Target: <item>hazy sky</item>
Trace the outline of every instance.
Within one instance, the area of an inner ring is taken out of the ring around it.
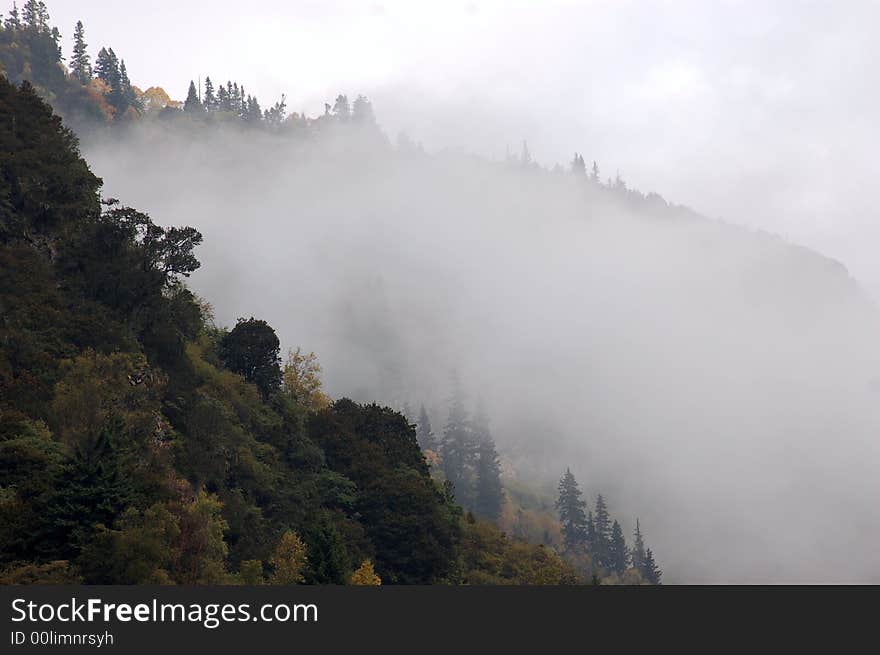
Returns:
[[[880,292],[880,267],[874,263],[878,229],[869,191],[880,172],[872,149],[877,142],[880,102],[872,63],[880,58],[880,42],[873,37],[880,14],[880,2],[742,2],[737,0],[574,2],[399,1],[381,2],[266,0],[254,5],[237,0],[122,2],[111,0],[54,0],[49,3],[54,22],[62,27],[68,53],[73,23],[82,18],[93,55],[102,44],[114,45],[138,86],[161,85],[175,97],[183,97],[190,78],[238,79],[266,105],[286,92],[291,109],[316,113],[339,91],[372,97],[381,122],[393,137],[401,129],[430,148],[459,147],[498,157],[527,139],[533,155],[542,163],[568,162],[574,149],[599,162],[605,177],[619,169],[631,185],[695,207],[706,214],[772,231],[838,258],[875,293]]]

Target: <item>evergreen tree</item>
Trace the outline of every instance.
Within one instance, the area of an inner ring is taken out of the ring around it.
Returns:
[[[600,177],[599,168],[596,161],[594,159],[591,170],[590,179],[594,184],[599,185],[600,183]]]
[[[629,554],[621,527],[618,521],[615,520],[612,525],[610,541],[610,568],[621,576],[628,567],[629,559]]]
[[[476,495],[474,505],[474,510],[477,515],[487,519],[497,520],[501,514],[504,496],[500,476],[500,464],[497,451],[489,429],[489,419],[481,402],[476,413],[474,424],[474,431],[477,442],[476,485]]]
[[[81,548],[89,541],[96,524],[112,525],[116,517],[132,502],[134,492],[130,477],[125,470],[123,453],[118,443],[125,430],[124,421],[118,417],[110,417],[96,437],[77,445],[72,459],[55,484],[55,492],[41,517],[38,548],[44,556],[54,559],[73,559]]]
[[[437,441],[431,427],[430,421],[424,405],[421,405],[417,426],[416,434],[419,445],[422,450],[426,450],[437,451],[438,447]]]
[[[371,103],[364,95],[358,95],[353,104],[352,109],[352,121],[359,125],[375,125],[375,117]]]
[[[346,95],[340,94],[337,97],[333,106],[333,114],[340,122],[347,122],[351,116],[349,101]]]
[[[268,125],[275,127],[280,127],[283,123],[286,117],[286,96],[282,95],[280,102],[275,103],[273,107],[265,111],[264,114],[265,120]]]
[[[39,32],[49,31],[49,15],[45,3],[41,1],[33,0],[27,0],[23,7],[22,15],[24,26]]]
[[[82,21],[78,21],[75,28],[73,54],[70,65],[71,72],[76,79],[82,84],[88,84],[92,76],[92,69],[84,37],[84,29]]]
[[[13,2],[13,7],[9,14],[9,16],[6,20],[4,24],[7,29],[13,30],[17,30],[21,29],[22,25],[20,17],[20,13],[17,6],[16,2]]]
[[[108,49],[102,47],[97,57],[95,67],[95,74],[112,88],[116,82],[119,74],[117,61],[112,49]]]
[[[587,523],[585,515],[586,506],[577,482],[569,468],[565,473],[558,484],[558,497],[555,506],[559,514],[566,548],[570,549],[585,543],[587,536]]]
[[[586,175],[586,169],[585,162],[582,156],[575,152],[571,167],[572,173],[576,175]]]
[[[591,553],[593,552],[596,541],[596,535],[595,524],[592,510],[590,510],[587,515],[586,524],[586,544]]]
[[[646,558],[646,553],[644,540],[641,532],[639,519],[637,517],[633,540],[633,546],[631,556],[632,562],[632,566],[642,572]]]
[[[217,95],[217,110],[227,112],[231,110],[230,97],[229,92],[225,86],[221,84],[218,90]]]
[[[188,91],[188,94],[184,104],[184,111],[188,113],[193,113],[195,114],[203,112],[203,107],[201,102],[199,99],[197,90],[193,81],[191,80]]]
[[[213,84],[210,77],[208,75],[205,80],[204,97],[204,106],[205,110],[211,112],[217,110],[218,101],[215,93]]]
[[[473,472],[476,456],[476,449],[471,428],[462,398],[459,383],[454,379],[448,420],[444,430],[443,439],[440,446],[441,466],[447,480],[453,485],[458,503],[467,508],[473,507]]]
[[[611,522],[606,503],[602,495],[598,494],[593,516],[594,524],[594,537],[591,545],[594,562],[599,566],[605,569],[611,569]]]
[[[655,562],[652,550],[649,547],[646,552],[645,559],[642,569],[642,575],[649,583],[657,585],[661,583],[662,572]]]
[[[137,111],[142,111],[142,104],[130,82],[124,60],[120,61],[120,79],[119,88],[121,99],[120,110],[123,114],[128,107],[134,107]]]

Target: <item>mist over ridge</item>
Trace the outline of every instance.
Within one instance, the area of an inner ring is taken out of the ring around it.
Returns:
[[[648,526],[670,582],[879,581],[880,569],[870,547],[880,536],[880,517],[871,511],[880,487],[873,472],[880,460],[877,432],[878,318],[876,309],[839,263],[775,237],[714,221],[662,201],[609,190],[566,172],[552,173],[518,161],[493,162],[465,154],[393,147],[377,133],[352,131],[305,142],[220,128],[194,136],[160,124],[134,125],[123,138],[85,138],[83,154],[105,183],[104,193],[148,212],[161,224],[193,224],[206,236],[198,254],[206,267],[191,278],[191,287],[214,305],[218,322],[230,326],[238,316],[260,316],[275,327],[285,347],[301,346],[319,353],[329,394],[396,406],[425,404],[438,426],[444,421],[450,373],[457,370],[471,398],[485,400],[497,440],[516,476],[542,484],[553,483],[569,461],[590,497],[601,487],[619,515]],[[845,552],[840,568],[827,571],[825,563]]]

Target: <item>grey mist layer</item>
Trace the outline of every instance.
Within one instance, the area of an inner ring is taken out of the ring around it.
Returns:
[[[485,401],[512,476],[550,486],[569,465],[590,497],[601,490],[630,532],[638,514],[670,582],[880,582],[879,476],[880,322],[876,308],[838,262],[772,236],[700,217],[654,196],[644,200],[595,188],[585,177],[452,153],[426,154],[417,148],[392,146],[374,134],[344,134],[310,143],[254,132],[207,130],[200,136],[155,123],[109,140],[85,142],[85,155],[105,182],[105,193],[150,213],[158,224],[196,225],[206,237],[191,287],[214,305],[218,322],[229,325],[239,316],[263,318],[276,328],[286,347],[302,346],[319,354],[330,394],[400,406],[426,403],[436,424],[443,422],[452,372],[458,374],[471,398]]]

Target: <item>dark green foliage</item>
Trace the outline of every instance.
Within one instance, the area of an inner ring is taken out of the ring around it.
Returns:
[[[189,87],[187,97],[184,104],[184,111],[188,113],[199,114],[204,111],[204,107],[201,102],[194,82],[191,80]]]
[[[266,398],[280,388],[282,376],[280,365],[280,342],[274,330],[264,321],[252,317],[248,319],[240,318],[235,328],[224,337],[220,345],[220,357],[227,368],[241,375],[249,382],[255,384]]]
[[[640,528],[640,522],[637,518],[633,539],[633,545],[631,553],[632,566],[638,570],[642,571],[646,560],[646,552],[644,540]]]
[[[70,63],[71,74],[82,84],[88,84],[92,77],[92,69],[90,59],[84,37],[84,29],[82,21],[78,21],[75,28],[73,53]]]
[[[36,550],[46,560],[72,559],[90,539],[97,524],[112,525],[118,515],[135,500],[131,477],[125,475],[125,454],[119,444],[124,426],[119,418],[111,418],[98,435],[76,446],[72,457],[55,481],[53,495],[48,499],[38,522]]]
[[[610,538],[610,568],[621,576],[627,568],[629,561],[629,554],[621,527],[618,521],[615,520],[612,526]]]
[[[480,517],[496,520],[500,517],[504,500],[504,496],[500,476],[500,462],[493,438],[490,433],[487,416],[482,408],[476,414],[474,429],[477,441],[476,484],[475,496],[473,510]]]
[[[475,496],[475,469],[477,453],[477,442],[465,409],[460,389],[456,381],[454,385],[449,411],[449,415],[440,446],[441,467],[447,481],[452,484],[457,501],[466,508],[472,508]]]
[[[559,514],[566,548],[572,549],[584,544],[587,538],[587,525],[585,513],[586,506],[577,482],[570,470],[566,469],[565,473],[559,482],[556,508]]]
[[[334,403],[332,407],[312,417],[309,422],[309,435],[323,448],[328,466],[357,485],[352,515],[360,522],[376,552],[375,561],[376,571],[385,583],[429,583],[444,580],[453,570],[458,529],[456,513],[428,476],[428,469],[419,449],[413,428],[400,413],[374,405],[363,406],[344,399]]]
[[[655,562],[652,550],[649,547],[646,552],[645,561],[643,565],[642,572],[643,576],[649,583],[657,585],[661,582],[662,572]]]
[[[611,543],[611,519],[603,496],[598,494],[593,514],[593,531],[589,547],[595,562],[599,567],[608,570],[612,570]]]

